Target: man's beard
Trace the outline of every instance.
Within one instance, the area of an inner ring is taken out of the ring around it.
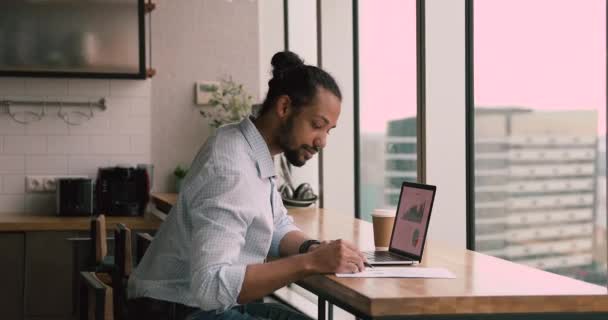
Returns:
[[[283,150],[285,157],[290,164],[297,167],[301,167],[305,164],[307,160],[303,160],[300,156],[300,151],[306,148],[302,146],[294,148],[290,146],[291,142],[295,140],[293,134],[294,121],[295,115],[290,116],[285,125],[282,125],[279,131],[279,140],[278,138],[280,148]]]

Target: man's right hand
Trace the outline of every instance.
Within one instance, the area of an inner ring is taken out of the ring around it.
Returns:
[[[328,242],[323,242],[313,250],[308,253],[312,260],[313,269],[318,273],[353,273],[365,270],[364,262],[366,259],[362,253],[352,244],[343,240],[340,239]]]

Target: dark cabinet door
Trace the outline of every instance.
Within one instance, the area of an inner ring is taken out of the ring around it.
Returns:
[[[0,233],[0,252],[2,256],[0,264],[0,318],[10,320],[19,320],[23,319],[23,312],[24,256],[24,239],[25,237],[23,233]]]
[[[67,239],[75,235],[75,232],[27,232],[25,240],[26,263],[25,268],[25,292],[24,296],[25,314],[27,318],[37,317],[69,319],[72,313],[73,283],[73,255],[72,244]]]

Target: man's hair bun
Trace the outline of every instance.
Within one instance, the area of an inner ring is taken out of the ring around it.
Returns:
[[[304,64],[303,60],[296,54],[292,52],[288,51],[277,52],[271,59],[271,64],[273,68],[273,77],[277,77],[285,71],[299,66],[303,66]]]

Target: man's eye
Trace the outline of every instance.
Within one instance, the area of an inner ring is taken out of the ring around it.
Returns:
[[[317,123],[314,123],[313,121],[313,128],[318,129],[319,129],[323,127],[321,124]]]

